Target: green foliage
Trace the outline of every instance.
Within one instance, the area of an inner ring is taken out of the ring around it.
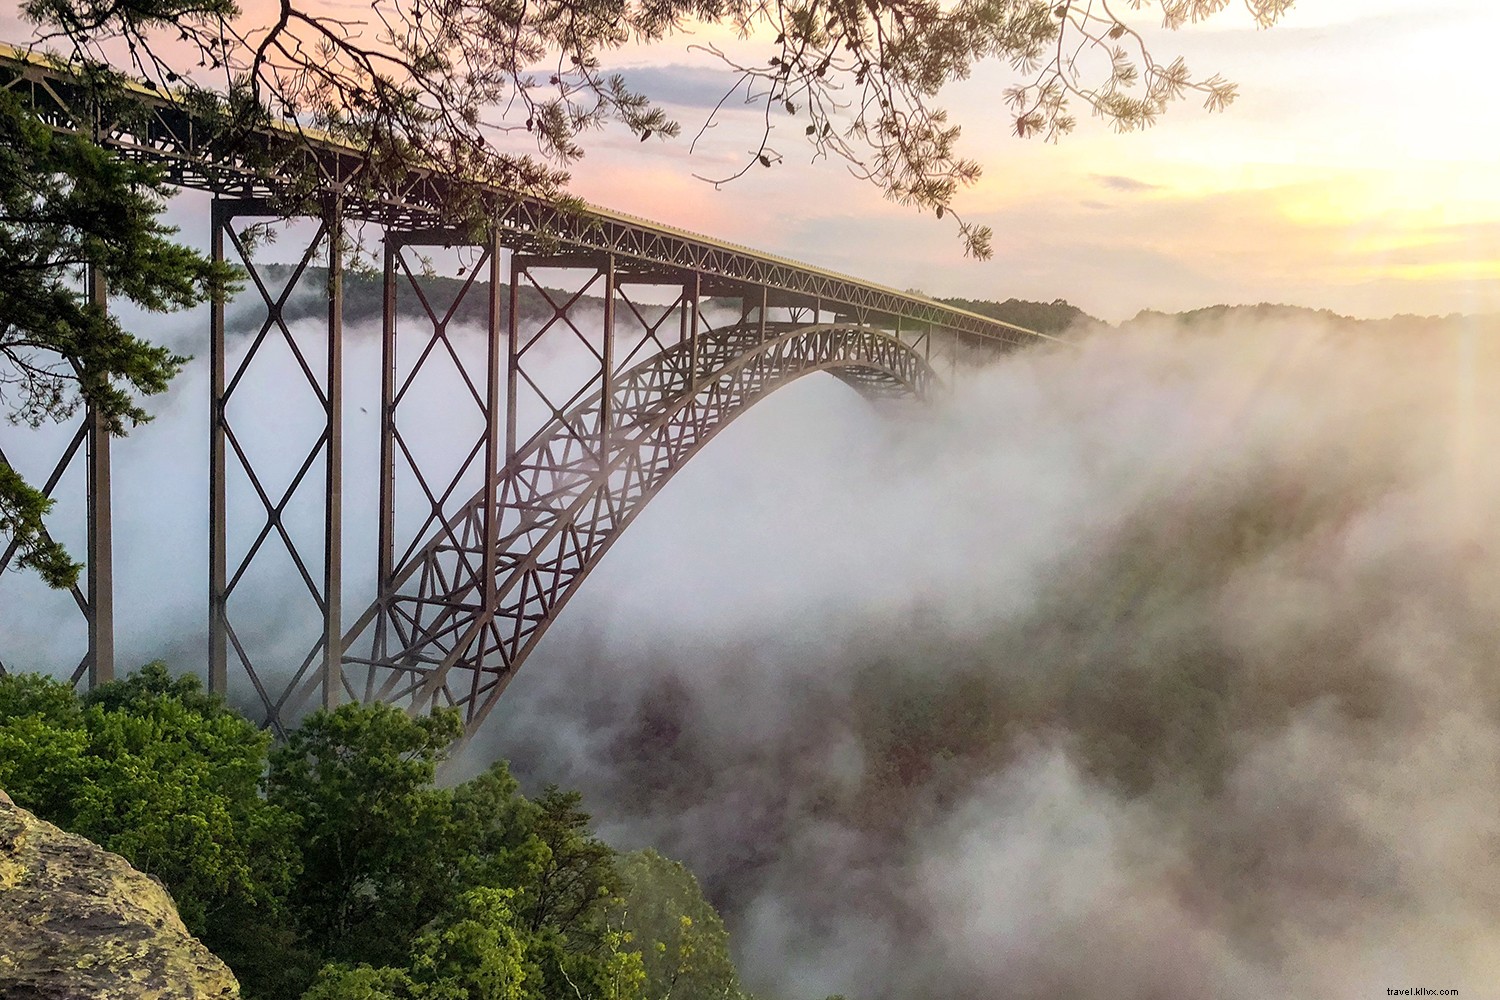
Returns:
[[[45,529],[45,519],[53,507],[53,501],[42,492],[31,486],[8,464],[0,463],[0,540],[9,537],[20,542],[16,564],[19,568],[35,570],[50,587],[67,588],[76,583],[82,566],[71,559],[65,548],[48,535]]]
[[[532,984],[532,995],[541,1000],[575,1000],[580,996],[594,1000],[643,1000],[646,975],[638,944],[630,940],[627,934],[615,927],[602,924],[597,939],[592,945],[582,946],[550,926],[528,934],[528,975]]]
[[[433,787],[437,767],[462,730],[454,712],[413,719],[392,706],[349,706],[314,713],[271,754],[267,785],[268,801],[303,819],[300,836],[304,873],[293,905],[314,948],[338,960],[374,955],[382,963],[398,954],[404,941],[432,916],[451,891],[451,876],[441,864],[449,826],[449,795]]]
[[[211,718],[241,719],[220,696],[204,691],[200,680],[191,674],[173,678],[163,661],[153,661],[124,678],[94,689],[83,696],[82,705],[96,706],[107,712],[122,712],[139,715],[147,715],[165,699],[170,699],[189,711]],[[262,745],[268,745],[268,737],[261,733],[257,738]]]
[[[125,332],[116,317],[86,299],[78,279],[86,264],[95,268],[110,292],[150,311],[164,312],[193,305],[227,282],[231,272],[170,239],[176,231],[159,220],[167,190],[153,167],[120,159],[83,137],[56,135],[7,92],[0,92],[0,402],[9,420],[34,426],[68,418],[83,402],[99,414],[111,434],[150,419],[135,397],[163,392],[186,359]],[[50,503],[12,469],[0,463],[0,536],[18,542],[21,565],[37,570],[50,585],[64,587],[75,583],[80,568],[42,529]]]
[[[729,937],[718,914],[703,896],[697,880],[685,866],[648,849],[623,856],[619,871],[627,886],[622,902],[623,928],[633,941],[650,944],[641,951],[646,979],[645,997],[649,1000],[716,1000],[741,997],[738,976],[729,953]]]
[[[70,685],[36,674],[16,674],[0,677],[0,720],[12,721],[27,717],[42,721],[72,726],[78,722],[81,710],[76,693]],[[0,767],[5,767],[11,757],[0,755]]]
[[[460,885],[515,887],[529,894],[538,874],[553,862],[554,854],[534,831],[542,810],[524,797],[503,760],[452,790],[447,848]]]
[[[387,967],[328,965],[303,1000],[519,1000],[528,999],[524,940],[516,928],[508,902],[512,894],[504,890],[481,888],[462,893],[448,912],[414,940],[406,966]]]
[[[418,937],[412,951],[412,972],[415,980],[433,987],[441,983],[452,996],[489,1000],[521,1000],[525,974],[522,963],[525,947],[508,905],[512,893],[501,889],[481,888],[463,893],[437,926]]]
[[[324,967],[314,983],[303,996],[303,1000],[409,1000],[414,994],[416,987],[408,973],[403,969],[388,967],[377,968],[367,965],[353,966],[333,964]]]
[[[1002,302],[956,298],[946,298],[937,300],[949,305],[1041,333],[1052,335],[1064,334],[1077,323],[1100,322],[1061,298],[1049,303],[1035,302],[1011,298]]]
[[[31,676],[0,677],[0,783],[20,805],[123,856],[170,887],[187,927],[214,947],[229,929],[224,923],[230,911],[268,909],[287,892],[296,869],[289,815],[261,798],[258,787],[269,736],[201,690],[195,678],[171,679],[160,663],[148,665],[130,679],[104,686],[80,703],[68,685]]]
[[[590,935],[594,923],[618,884],[614,850],[589,833],[589,815],[581,809],[581,795],[549,785],[535,804],[538,810],[531,829],[545,850],[542,861],[519,911],[524,924],[534,931],[550,926],[565,934]]]
[[[453,788],[436,787],[435,776],[461,729],[452,712],[415,719],[392,707],[348,705],[314,714],[279,747],[191,677],[174,678],[157,662],[81,698],[66,684],[26,674],[0,678],[0,785],[27,809],[120,853],[168,885],[189,927],[231,965],[249,1000],[545,1000],[742,1000],[722,923],[685,868],[650,852],[621,858],[594,834],[578,795],[551,787],[531,802],[501,762]]]
[[[66,827],[71,816],[73,797],[89,777],[89,737],[75,693],[69,685],[31,674],[0,677],[0,784],[18,804]]]

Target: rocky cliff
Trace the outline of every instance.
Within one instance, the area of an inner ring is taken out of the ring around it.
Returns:
[[[32,815],[0,792],[0,998],[7,1000],[181,1000],[205,998],[233,1000],[239,996],[238,984],[227,967],[187,932],[168,893],[159,883],[131,867],[124,859]]]

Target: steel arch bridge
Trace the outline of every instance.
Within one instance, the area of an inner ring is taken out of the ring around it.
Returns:
[[[263,133],[253,154],[222,150],[187,109],[160,93],[138,90],[129,120],[100,121],[64,69],[14,50],[0,51],[0,81],[59,132],[91,134],[123,155],[159,164],[177,186],[213,193],[210,231],[213,256],[243,266],[254,315],[247,336],[231,339],[222,297],[209,310],[209,688],[258,705],[265,723],[279,732],[310,705],[355,700],[458,708],[472,734],[581,582],[650,499],[720,430],[774,390],[808,374],[827,371],[868,398],[929,397],[938,389],[937,368],[974,364],[1044,337],[914,295],[605,210],[567,207],[491,190],[488,231],[480,237],[444,224],[445,179],[422,171],[372,189],[359,151],[288,130]],[[347,226],[381,230],[379,445],[373,595],[357,616],[345,617],[344,338]],[[85,414],[43,485],[50,496],[76,462],[86,467],[87,583],[72,596],[87,623],[88,645],[72,680],[96,685],[114,678],[111,459],[108,434],[93,413]],[[315,624],[298,661],[269,660],[250,634],[244,579],[272,557],[287,559]],[[317,178],[314,225],[303,226],[300,262],[271,269],[252,259],[246,229],[287,217],[281,195]],[[312,406],[306,440],[282,448],[289,476],[276,477],[249,442],[266,415],[296,393]],[[467,248],[466,280],[439,287],[423,267],[424,254]],[[420,428],[435,415],[452,429],[444,456],[423,444]],[[320,319],[313,331],[294,306],[309,284],[317,286]],[[290,510],[310,503],[320,510],[321,530],[298,535]],[[264,377],[277,358],[293,362],[291,383]],[[108,290],[90,274],[89,295],[104,306]],[[0,574],[13,566],[14,545],[0,553]],[[572,349],[573,364],[555,363],[562,348]]]

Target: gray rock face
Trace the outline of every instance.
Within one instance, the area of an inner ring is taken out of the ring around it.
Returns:
[[[238,1000],[239,987],[229,968],[187,932],[167,891],[156,881],[84,838],[67,833],[19,808],[0,790],[0,998],[16,1000]]]

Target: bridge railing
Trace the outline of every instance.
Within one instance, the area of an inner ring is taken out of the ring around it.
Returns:
[[[228,143],[188,102],[140,85],[126,85],[137,113],[98,121],[83,89],[67,68],[41,55],[0,43],[0,86],[22,97],[54,130],[99,136],[101,143],[127,156],[159,165],[173,184],[248,201],[258,199],[279,205],[320,192],[340,194],[344,217],[408,231],[450,226],[455,182],[430,169],[410,169],[394,177],[377,175],[363,151],[294,124],[275,125]],[[1041,334],[917,295],[596,206],[580,208],[486,186],[483,191],[487,214],[499,224],[506,247],[531,254],[563,257],[602,252],[622,258],[622,267],[702,274],[706,293],[740,294],[746,286],[767,289],[771,306],[795,306],[834,311],[857,322],[914,329],[932,325],[981,347],[1002,351],[1048,339]]]

